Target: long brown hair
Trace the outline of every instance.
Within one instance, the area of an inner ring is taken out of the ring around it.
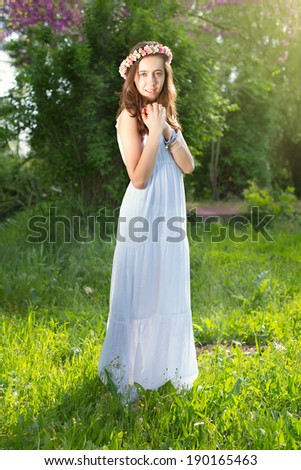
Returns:
[[[117,114],[117,118],[123,110],[127,109],[131,116],[137,118],[138,130],[141,136],[148,134],[148,127],[144,124],[141,113],[142,108],[147,104],[147,99],[142,96],[138,91],[134,82],[141,59],[136,62],[128,69],[125,81],[121,93],[119,107]],[[154,54],[162,57],[164,61],[165,77],[163,87],[157,101],[166,108],[166,118],[171,127],[177,130],[181,129],[181,126],[178,120],[176,108],[176,100],[177,94],[173,79],[172,69],[165,54],[159,54]],[[154,45],[158,42],[150,41],[144,41],[138,43],[131,49],[130,54],[134,52],[136,49],[143,48],[147,45]]]

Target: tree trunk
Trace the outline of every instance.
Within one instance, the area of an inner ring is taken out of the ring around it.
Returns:
[[[218,172],[219,174],[218,165],[220,152],[221,142],[221,136],[219,136],[217,140],[217,142],[212,141],[211,146],[211,158],[209,166],[209,172],[210,180],[213,196],[213,197],[216,201],[218,198]]]

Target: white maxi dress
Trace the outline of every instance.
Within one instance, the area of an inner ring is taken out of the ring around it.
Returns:
[[[193,332],[190,296],[190,271],[189,246],[186,231],[186,210],[183,174],[166,147],[162,135],[153,173],[144,189],[137,189],[130,181],[120,208],[112,271],[110,294],[110,307],[105,338],[99,359],[98,372],[102,381],[107,384],[108,374],[120,393],[131,400],[137,397],[135,383],[141,384],[142,388],[155,390],[168,381],[179,389],[190,388],[198,374]],[[117,138],[122,158],[126,165],[120,137],[117,131]]]

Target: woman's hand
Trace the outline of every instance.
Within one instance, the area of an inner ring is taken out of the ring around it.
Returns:
[[[156,132],[162,134],[165,125],[166,115],[166,108],[159,104],[155,102],[155,103],[148,104],[142,109],[141,113],[144,124],[148,127],[149,133]]]

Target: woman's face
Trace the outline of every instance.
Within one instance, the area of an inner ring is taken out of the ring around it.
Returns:
[[[135,78],[135,84],[137,89],[142,96],[146,98],[151,102],[156,101],[163,87],[165,78],[165,74],[164,61],[162,57],[153,55],[145,57],[139,62],[138,67]]]

